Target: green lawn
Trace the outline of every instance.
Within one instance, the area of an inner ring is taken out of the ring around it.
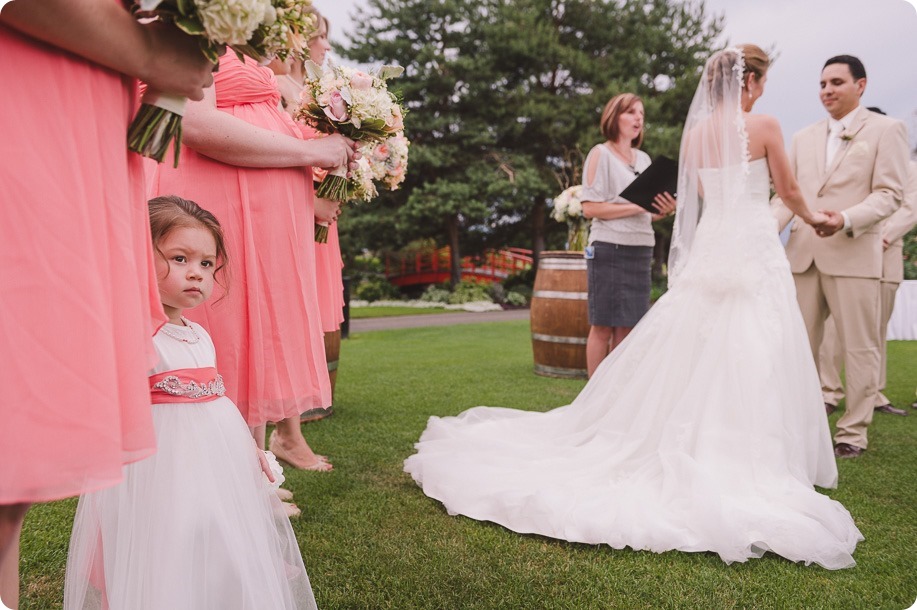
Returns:
[[[353,319],[372,318],[402,316],[448,313],[452,311],[441,307],[431,308],[397,307],[394,306],[390,307],[351,307],[349,316]]]
[[[857,567],[835,572],[795,564],[773,556],[727,567],[715,554],[652,553],[587,546],[513,533],[495,525],[447,515],[439,503],[426,498],[401,468],[430,414],[447,415],[481,404],[543,410],[570,402],[584,382],[543,378],[533,375],[527,322],[521,321],[449,327],[437,327],[356,334],[343,342],[334,417],[304,427],[312,446],[333,459],[337,470],[329,474],[287,471],[288,482],[305,514],[293,524],[322,609],[464,609],[751,608],[900,609],[910,607],[917,594],[914,554],[917,549],[917,410],[909,418],[877,415],[870,429],[871,450],[860,459],[840,462],[840,489],[828,492],[850,510],[866,539],[856,550]],[[23,545],[23,608],[59,608],[73,500],[36,507],[28,517]],[[899,407],[911,404],[917,379],[917,342],[889,344],[889,396]]]

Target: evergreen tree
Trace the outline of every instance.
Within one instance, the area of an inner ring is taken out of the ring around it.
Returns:
[[[396,245],[424,235],[443,239],[454,249],[453,281],[457,281],[459,255],[467,248],[474,250],[496,245],[529,243],[537,253],[550,244],[560,244],[566,228],[546,222],[548,201],[565,187],[578,182],[584,152],[602,140],[598,124],[602,106],[615,94],[629,90],[643,96],[647,113],[646,152],[676,156],[681,129],[702,64],[720,30],[720,19],[708,17],[702,2],[653,0],[612,2],[605,0],[371,0],[359,15],[343,55],[364,64],[397,63],[406,67],[405,75],[389,84],[402,95],[408,109],[406,134],[412,141],[410,167],[404,188],[364,207],[348,211],[342,226],[345,242],[371,248]]]

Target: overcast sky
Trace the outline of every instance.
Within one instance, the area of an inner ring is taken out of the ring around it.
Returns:
[[[867,70],[868,84],[863,99],[864,106],[878,106],[888,114],[905,122],[909,130],[912,143],[917,143],[917,7],[905,0],[713,0],[706,0],[707,12],[724,16],[724,42],[735,43],[751,42],[768,50],[773,47],[779,55],[768,76],[765,95],[758,101],[754,111],[775,115],[781,122],[787,139],[801,128],[827,116],[818,98],[818,80],[824,61],[833,55],[850,54],[861,58]],[[332,22],[332,41],[343,42],[343,32],[351,30],[351,18],[357,7],[365,4],[365,0],[313,0],[315,4]]]

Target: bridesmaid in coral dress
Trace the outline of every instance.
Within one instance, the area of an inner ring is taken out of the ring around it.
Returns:
[[[278,422],[273,450],[294,467],[313,470],[331,470],[331,465],[308,446],[299,427],[299,414],[330,403],[330,385],[325,359],[315,275],[314,208],[311,166],[331,167],[348,165],[356,153],[354,142],[340,136],[304,141],[298,128],[280,106],[280,96],[272,72],[248,58],[243,62],[231,51],[222,57],[213,88],[206,91],[204,102],[189,104],[183,123],[185,140],[178,169],[160,165],[153,176],[153,195],[179,194],[212,211],[224,227],[228,248],[233,254],[230,265],[233,289],[189,313],[189,318],[202,324],[214,338],[228,394],[240,410],[263,448],[266,422]]]
[[[0,415],[0,597],[9,608],[18,606],[18,540],[24,515],[32,503],[55,500],[117,484],[122,479],[122,465],[151,455],[155,449],[146,376],[153,361],[152,334],[165,321],[156,287],[139,156],[127,152],[126,133],[135,105],[136,77],[143,77],[163,90],[198,98],[211,80],[211,68],[192,39],[169,28],[145,29],[116,0],[51,1],[7,3],[0,17],[0,81],[9,86],[0,101],[0,304],[5,314],[0,321],[0,381],[4,394]]]
[[[316,277],[318,289],[318,303],[323,332],[328,346],[329,337],[338,332],[344,319],[343,266],[336,219],[341,212],[341,203],[316,198],[316,222],[328,226],[327,243],[315,243],[316,255]],[[303,84],[303,58],[292,55],[285,62],[273,61],[271,67],[278,76],[278,83],[287,112],[293,114],[298,103]],[[330,25],[328,19],[315,10],[319,27],[306,44],[309,54],[309,59],[319,65],[323,64],[326,53],[331,49],[328,37]],[[322,419],[332,413],[331,403],[323,407],[318,407],[304,413],[301,418],[304,422]],[[299,124],[306,140],[320,136],[317,132],[307,126]],[[320,169],[314,169],[312,174],[317,185],[327,173]]]

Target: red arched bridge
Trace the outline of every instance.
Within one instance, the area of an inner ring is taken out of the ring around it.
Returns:
[[[400,287],[442,283],[450,280],[452,254],[449,246],[438,249],[423,251],[412,254],[387,254],[385,260],[385,275],[391,283]],[[519,248],[506,248],[499,250],[488,250],[478,256],[466,256],[461,259],[461,271],[462,279],[471,279],[484,283],[501,282],[510,275],[531,268],[533,261],[531,250]]]

